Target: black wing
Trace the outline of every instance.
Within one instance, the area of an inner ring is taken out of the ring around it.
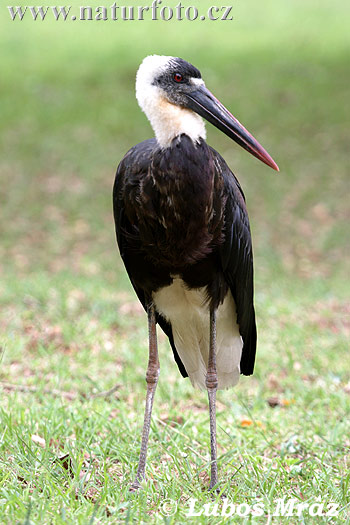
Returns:
[[[253,373],[255,360],[257,336],[253,298],[254,294],[253,279],[253,257],[251,236],[248,215],[245,203],[245,197],[238,181],[221,156],[211,148],[215,159],[217,174],[222,176],[224,183],[224,194],[226,199],[225,210],[225,241],[220,247],[220,256],[225,279],[229,286],[236,304],[237,316],[237,321],[243,341],[243,347],[240,365],[242,375],[249,375]]]
[[[125,192],[129,190],[125,186],[127,185],[129,189],[134,185],[139,185],[149,169],[153,151],[157,147],[157,143],[155,139],[148,139],[130,149],[119,164],[115,179],[113,191],[113,205],[114,217],[117,241],[121,257],[123,261],[131,283],[137,295],[145,310],[147,310],[148,299],[143,288],[137,284],[134,274],[135,265],[131,260],[139,259],[137,264],[146,266],[148,262],[142,260],[143,256],[137,249],[137,228],[135,224],[131,224],[126,214],[125,207]],[[183,377],[189,377],[178,354],[174,343],[171,325],[161,316],[156,311],[156,318],[157,322],[168,337],[172,348],[175,360]]]

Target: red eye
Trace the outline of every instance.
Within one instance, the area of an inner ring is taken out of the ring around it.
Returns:
[[[175,73],[174,76],[174,80],[177,82],[182,82],[183,80],[183,76],[179,73]]]

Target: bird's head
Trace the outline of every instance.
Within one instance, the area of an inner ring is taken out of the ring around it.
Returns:
[[[264,149],[254,138],[206,87],[198,69],[181,58],[166,56],[152,55],[145,58],[138,69],[136,80],[136,95],[139,105],[149,119],[161,147],[168,147],[175,137],[184,133],[195,142],[201,138],[205,139],[205,127],[201,116],[214,125],[253,155],[266,164],[278,171],[278,166]]]

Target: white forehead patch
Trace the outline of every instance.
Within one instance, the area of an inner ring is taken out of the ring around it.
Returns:
[[[203,85],[205,84],[202,78],[191,78],[192,85],[193,84],[199,86]]]

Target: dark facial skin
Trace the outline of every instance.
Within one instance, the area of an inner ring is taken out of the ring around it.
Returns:
[[[199,88],[191,82],[191,78],[201,79],[201,74],[199,70],[189,63],[179,57],[170,62],[167,70],[154,80],[153,84],[161,88],[164,92],[167,99],[174,104],[187,107],[187,99],[186,95]]]

